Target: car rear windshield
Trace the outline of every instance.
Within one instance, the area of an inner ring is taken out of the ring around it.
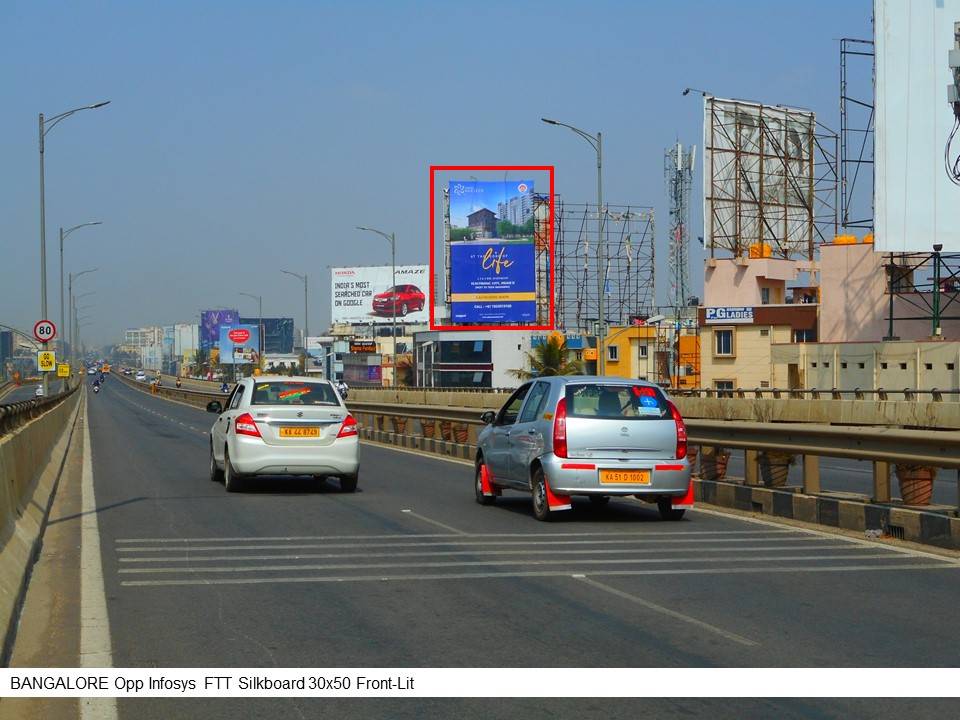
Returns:
[[[334,389],[327,383],[297,382],[277,381],[279,382],[265,382],[255,384],[251,401],[251,405],[339,405],[340,401]]]
[[[656,388],[646,385],[605,384],[601,383],[567,384],[566,391],[566,408],[568,416],[582,418],[591,418],[625,420],[662,419],[671,417],[665,396]]]

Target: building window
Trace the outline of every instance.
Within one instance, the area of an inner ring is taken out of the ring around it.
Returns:
[[[793,331],[794,337],[794,342],[800,343],[803,342],[816,342],[816,333],[814,329],[796,329]]]
[[[933,366],[932,363],[925,363],[925,369],[928,370],[932,370]]]
[[[847,362],[842,362],[841,364],[841,368],[843,369],[847,369]]]
[[[648,349],[647,345],[644,344],[639,346],[639,357],[642,358],[646,358],[648,355]]]
[[[760,336],[763,337],[768,337],[769,335],[769,328],[762,328],[760,331]]]
[[[768,388],[769,386],[769,381],[760,381],[760,387],[763,388]]]
[[[857,364],[859,369],[864,369],[865,367],[865,363],[861,362]]]
[[[953,363],[947,363],[946,366],[947,370],[951,370],[950,371],[954,370],[955,366],[955,364]]]
[[[770,304],[770,287],[760,287],[761,299],[761,304],[766,305]]]
[[[823,365],[825,368],[829,368],[830,367],[830,363],[827,361],[826,360],[823,364]]]
[[[885,362],[881,362],[881,369],[885,370],[888,368],[888,364]]]
[[[907,368],[907,363],[899,363],[899,366],[901,370],[906,370]]]
[[[714,388],[718,391],[717,396],[721,397],[733,398],[734,380],[714,380]]]
[[[816,368],[817,366],[817,362],[811,362],[811,366],[812,368]]]
[[[608,360],[616,363],[619,359],[618,354],[618,346],[614,345],[609,345],[607,348],[608,356]]]
[[[733,357],[735,354],[734,337],[734,332],[733,328],[718,329],[714,329],[714,355],[718,357]]]

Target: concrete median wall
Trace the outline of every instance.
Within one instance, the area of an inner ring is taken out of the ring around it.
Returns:
[[[57,485],[80,407],[82,393],[76,391],[54,408],[0,438],[0,529],[0,615],[0,624],[4,632],[3,659],[9,657],[19,609],[23,599],[31,568],[39,550],[50,504]]]

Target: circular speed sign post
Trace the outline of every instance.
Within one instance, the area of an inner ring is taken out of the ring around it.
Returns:
[[[39,342],[44,343],[49,342],[55,338],[57,333],[55,324],[48,320],[39,320],[34,326],[33,332],[35,337]]]

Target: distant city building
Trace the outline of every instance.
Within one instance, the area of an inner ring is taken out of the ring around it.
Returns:
[[[496,236],[496,226],[497,218],[495,213],[485,207],[467,215],[468,223],[468,228],[476,229],[491,237]]]
[[[13,340],[13,332],[5,330],[0,330],[0,377],[5,377],[5,369],[8,361],[12,358],[14,349]]]
[[[269,318],[262,318],[264,341],[264,352],[270,354],[283,354],[292,353],[294,349],[294,322],[292,318]],[[240,324],[258,325],[262,319],[255,317],[240,317]]]
[[[473,331],[431,331],[414,333],[414,360],[416,385],[430,387],[517,387],[521,381],[511,374],[511,370],[527,368],[527,353],[532,347],[531,333],[521,332]]]

